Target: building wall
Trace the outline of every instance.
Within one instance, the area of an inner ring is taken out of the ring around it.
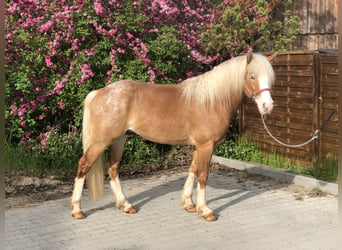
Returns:
[[[298,38],[296,45],[298,50],[309,50],[326,49],[337,48],[338,44],[337,43],[338,39],[337,30],[337,21],[338,0],[294,0],[293,7],[293,13],[299,17],[302,23],[301,35]]]

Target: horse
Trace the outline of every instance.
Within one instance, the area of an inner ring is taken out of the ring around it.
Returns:
[[[249,53],[232,58],[222,63],[205,73],[185,80],[179,84],[171,85],[166,85],[136,82],[132,80],[121,80],[89,93],[84,100],[84,108],[82,128],[82,141],[84,153],[79,162],[71,199],[72,216],[77,219],[83,219],[86,215],[82,212],[80,204],[85,178],[87,179],[89,197],[93,200],[98,199],[104,195],[104,174],[103,153],[108,147],[108,158],[105,163],[110,177],[110,185],[113,192],[116,207],[130,214],[138,212],[133,205],[127,201],[121,186],[118,173],[119,165],[124,149],[124,145],[128,134],[132,132],[150,141],[162,144],[179,145],[191,145],[195,146],[187,178],[181,193],[181,202],[187,212],[196,212],[207,221],[214,221],[218,218],[207,205],[205,188],[207,183],[210,162],[214,148],[224,140],[231,118],[235,114],[245,95],[254,100],[260,114],[267,114],[271,112],[273,107],[273,101],[271,95],[271,88],[274,82],[275,75],[270,61],[274,55],[268,57],[255,53]],[[193,188],[197,178],[197,200],[195,205],[192,198]]]

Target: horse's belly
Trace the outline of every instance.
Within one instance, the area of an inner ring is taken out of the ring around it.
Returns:
[[[139,135],[145,139],[158,143],[164,144],[179,145],[185,145],[183,144],[189,145],[193,144],[191,137],[186,128],[182,128],[181,126],[173,126],[169,124],[161,123],[157,124],[155,123],[144,126],[134,126],[128,129]]]

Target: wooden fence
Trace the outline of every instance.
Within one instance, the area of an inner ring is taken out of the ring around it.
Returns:
[[[274,109],[271,114],[266,117],[266,123],[273,134],[282,141],[289,144],[299,144],[309,139],[315,130],[319,128],[337,106],[338,100],[338,59],[337,54],[308,51],[298,51],[294,52],[279,53],[272,62],[273,67],[276,74],[275,84],[273,88],[272,95],[275,105]],[[296,162],[306,166],[310,165],[315,157],[319,157],[323,159],[329,153],[337,154],[338,142],[337,136],[338,128],[338,118],[336,112],[335,114],[322,132],[318,140],[300,148],[295,149],[282,146],[275,142],[270,138],[265,130],[254,102],[246,98],[241,107],[239,114],[239,134],[250,135],[254,142],[265,151],[271,153],[275,151],[278,153],[283,153],[292,158]]]

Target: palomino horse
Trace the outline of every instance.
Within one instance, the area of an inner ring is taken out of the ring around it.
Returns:
[[[127,80],[119,81],[89,93],[84,102],[83,131],[83,142],[84,154],[80,159],[71,200],[73,217],[80,219],[85,217],[80,207],[80,203],[85,177],[87,178],[90,199],[97,199],[103,195],[103,176],[102,155],[105,149],[109,147],[109,154],[106,164],[110,178],[110,184],[113,191],[117,207],[128,213],[136,213],[136,209],[127,201],[121,187],[118,174],[119,163],[123,153],[127,132],[131,131],[150,141],[165,144],[194,145],[195,149],[188,176],[181,195],[181,201],[186,211],[191,212],[197,212],[208,221],[215,221],[216,217],[212,210],[207,206],[205,190],[208,176],[209,165],[214,147],[223,141],[232,116],[236,111],[242,100],[244,92],[247,97],[254,99],[261,114],[270,113],[273,107],[273,103],[270,93],[270,89],[274,81],[274,72],[268,58],[259,54],[248,53],[222,63],[206,73],[186,80],[178,85],[163,85],[143,83]],[[192,199],[193,187],[197,177],[197,201],[195,205]]]

